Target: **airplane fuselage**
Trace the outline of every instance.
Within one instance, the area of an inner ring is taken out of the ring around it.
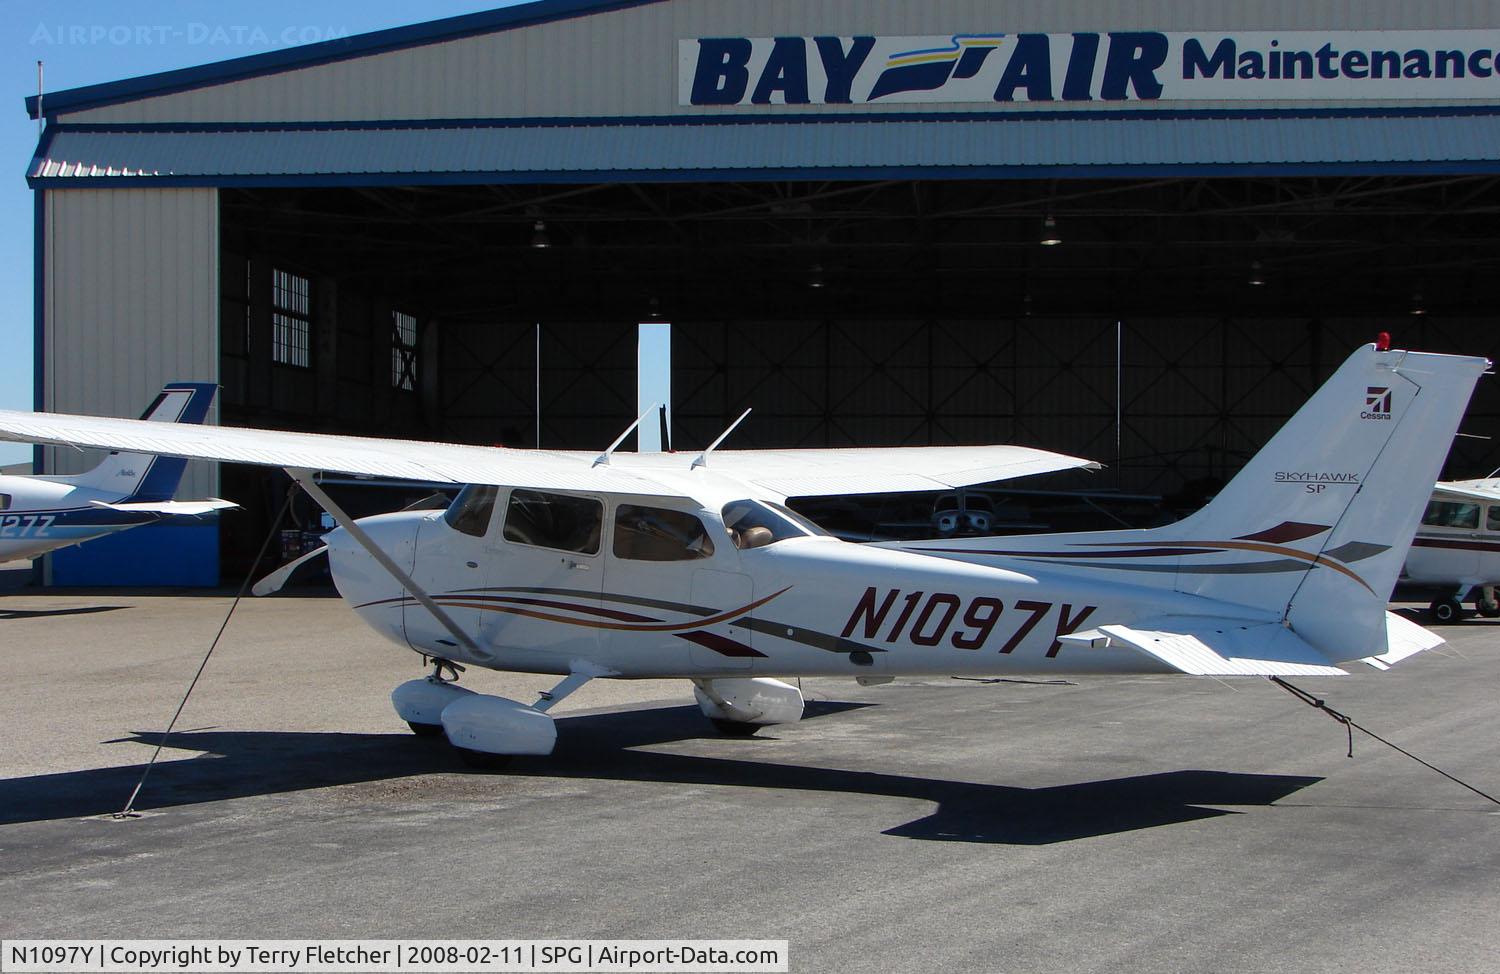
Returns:
[[[0,476],[0,562],[37,557],[48,552],[158,520],[156,515],[117,511],[92,506],[91,501],[118,501],[119,495],[33,477]]]
[[[640,507],[627,501],[609,506],[593,551],[548,549],[505,537],[503,502],[482,537],[456,530],[451,513],[413,512],[370,518],[360,522],[471,637],[475,650],[463,646],[422,606],[369,561],[347,536],[331,538],[332,567],[340,591],[372,628],[417,652],[497,669],[563,674],[580,670],[623,677],[937,674],[1170,672],[1164,664],[1129,649],[1084,645],[1063,640],[1102,620],[1125,623],[1144,616],[1240,614],[1257,622],[1268,621],[1244,609],[1181,593],[955,561],[803,533],[751,548],[738,548],[719,511],[682,501],[674,513],[700,521],[713,549],[679,561],[632,559],[615,523]]]

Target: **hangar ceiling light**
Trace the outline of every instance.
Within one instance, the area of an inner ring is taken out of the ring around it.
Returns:
[[[1057,229],[1056,222],[1053,215],[1049,214],[1045,217],[1041,238],[1039,242],[1041,246],[1052,247],[1062,243],[1062,239]]]

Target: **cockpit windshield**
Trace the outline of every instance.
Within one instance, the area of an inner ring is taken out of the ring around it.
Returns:
[[[489,524],[499,488],[491,485],[466,485],[444,512],[443,519],[456,530],[476,537],[484,537]]]
[[[722,510],[723,519],[731,539],[737,548],[744,549],[761,547],[791,538],[826,535],[827,533],[808,520],[781,505],[769,502],[746,499],[728,503]]]

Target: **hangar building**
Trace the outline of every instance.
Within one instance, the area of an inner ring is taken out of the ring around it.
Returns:
[[[996,0],[541,0],[530,4],[32,98],[27,108],[47,121],[28,174],[36,199],[36,406],[50,410],[134,416],[166,380],[219,380],[219,422],[532,446],[602,448],[634,416],[635,330],[645,320],[671,321],[677,445],[702,445],[747,405],[757,412],[735,437],[741,447],[1018,442],[1089,456],[1109,463],[1108,485],[1156,494],[1231,474],[1353,346],[1388,329],[1400,345],[1496,356],[1492,285],[1500,258],[1494,216],[1500,204],[1500,15],[1492,3],[1302,0],[1018,3]],[[52,557],[52,581],[208,583],[243,564],[267,523],[273,492],[263,472],[196,469],[184,491],[228,496],[247,505],[215,525],[151,528]],[[1500,446],[1460,439],[1448,475],[1479,476],[1500,464]],[[1483,386],[1469,417],[1470,432],[1494,433],[1500,394]],[[67,473],[89,459],[44,449],[40,469]]]

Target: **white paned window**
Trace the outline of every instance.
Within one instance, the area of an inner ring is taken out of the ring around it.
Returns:
[[[311,367],[310,279],[279,269],[273,269],[273,362],[304,368]]]
[[[417,356],[417,317],[398,311],[392,311],[392,387],[404,391],[416,391]]]

